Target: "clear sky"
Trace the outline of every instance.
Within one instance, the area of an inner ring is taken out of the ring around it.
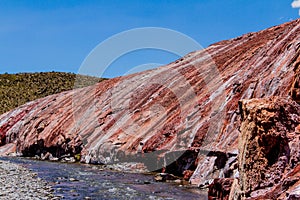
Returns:
[[[292,0],[197,0],[168,1],[151,0],[145,1],[127,0],[94,0],[63,0],[0,0],[0,73],[9,72],[7,73],[52,71],[77,72],[82,62],[92,49],[110,36],[129,29],[141,27],[162,27],[172,29],[185,34],[194,39],[204,47],[221,40],[233,38],[245,33],[257,31],[295,19],[299,17],[297,8],[292,8]],[[145,63],[168,63],[178,58],[174,55],[158,51],[135,52],[118,60],[106,75],[107,78],[124,74],[121,68],[128,68]]]

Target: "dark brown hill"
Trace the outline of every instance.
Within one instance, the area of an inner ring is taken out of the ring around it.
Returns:
[[[81,82],[75,85],[78,87],[84,87],[95,84],[95,83],[100,81],[101,79],[93,77],[78,75],[72,73],[54,72],[42,72],[40,73],[29,73],[7,74],[0,74],[0,114],[2,114],[26,103],[40,98],[59,93],[65,91],[74,89],[74,85],[76,78]]]

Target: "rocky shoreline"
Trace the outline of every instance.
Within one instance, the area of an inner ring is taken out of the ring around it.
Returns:
[[[49,184],[45,181],[37,177],[37,174],[32,172],[28,169],[19,165],[6,161],[0,160],[0,199],[24,199],[22,200],[29,199],[59,199],[59,197],[54,197],[53,190]]]
[[[169,174],[163,173],[157,174],[154,178],[151,174],[135,173],[130,173],[119,171],[111,170],[107,167],[95,165],[61,162],[53,162],[17,157],[0,157],[0,173],[2,176],[0,194],[0,200],[3,199],[150,199],[154,200],[173,199],[207,199],[207,191],[203,190],[183,184],[182,182],[178,183],[178,179],[170,181]],[[27,180],[26,183],[21,178]],[[27,182],[32,182],[30,186]],[[15,194],[11,194],[13,191]]]

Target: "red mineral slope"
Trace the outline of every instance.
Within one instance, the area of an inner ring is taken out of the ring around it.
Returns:
[[[105,81],[90,87],[79,89],[50,96],[26,104],[12,111],[0,116],[0,124],[1,150],[2,154],[12,151],[16,151],[24,156],[44,155],[48,152],[55,157],[60,157],[67,154],[71,156],[81,153],[81,161],[92,163],[108,163],[126,161],[143,161],[151,171],[166,167],[166,171],[179,175],[185,174],[185,178],[190,180],[191,184],[205,185],[215,178],[230,178],[238,176],[238,166],[237,161],[239,128],[241,123],[238,105],[238,101],[242,99],[258,98],[276,96],[288,98],[290,91],[297,97],[297,85],[292,82],[297,79],[296,72],[300,62],[300,19],[288,23],[255,33],[250,33],[234,39],[220,42],[212,45],[204,50],[193,52],[174,62],[160,68]]]

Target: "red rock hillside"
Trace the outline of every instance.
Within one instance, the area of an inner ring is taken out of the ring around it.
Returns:
[[[300,19],[288,23],[255,33],[250,33],[234,39],[216,43],[201,51],[193,52],[178,60],[160,68],[105,81],[90,87],[79,89],[50,96],[26,104],[14,110],[0,116],[1,154],[15,152],[24,156],[44,156],[57,157],[81,155],[81,161],[89,163],[110,163],[127,161],[142,162],[151,170],[157,170],[164,168],[168,172],[178,175],[182,175],[193,184],[204,186],[226,177],[226,185],[233,177],[237,178],[243,169],[238,162],[238,146],[242,120],[241,113],[245,111],[239,109],[238,101],[256,98],[268,98],[273,96],[298,101],[300,98],[298,78],[298,70],[300,63]],[[257,179],[245,186],[245,191],[242,195],[249,196],[253,190],[260,189],[257,185]],[[212,195],[220,195],[222,191],[215,189]],[[294,168],[299,163],[299,159],[293,164]],[[287,143],[290,138],[282,136]],[[300,122],[296,121],[293,127]],[[283,130],[282,134],[288,133]],[[273,164],[278,161],[274,159]]]

